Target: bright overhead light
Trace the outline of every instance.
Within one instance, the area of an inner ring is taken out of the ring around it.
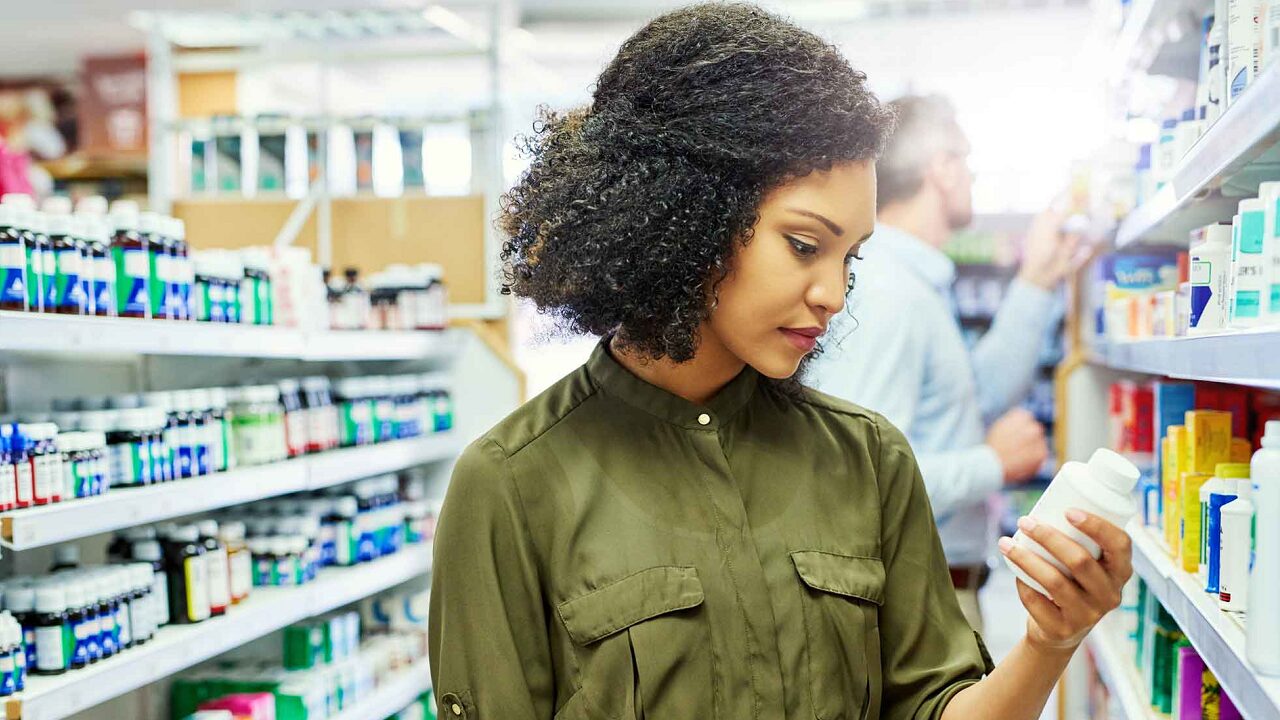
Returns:
[[[488,36],[477,28],[477,27],[455,12],[440,5],[431,5],[422,11],[422,17],[448,33],[458,38],[471,43],[480,49],[488,46]]]

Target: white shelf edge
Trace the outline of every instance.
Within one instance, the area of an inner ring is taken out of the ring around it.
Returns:
[[[1118,248],[1141,242],[1162,225],[1172,220],[1180,213],[1191,214],[1197,205],[1207,203],[1206,210],[1218,221],[1230,220],[1231,214],[1223,209],[1235,205],[1234,201],[1206,199],[1201,196],[1214,181],[1237,172],[1248,162],[1280,138],[1280,66],[1274,66],[1265,71],[1207,131],[1178,163],[1168,183],[1147,203],[1134,209],[1119,225],[1115,242]],[[1190,223],[1179,223],[1178,232],[1214,221],[1193,214]],[[1184,245],[1186,237],[1178,239]]]
[[[456,430],[428,436],[366,446],[336,450],[309,457],[307,490],[318,490],[353,480],[391,472],[422,463],[444,460],[458,454],[462,448],[460,439]]]
[[[324,488],[425,463],[448,459],[461,451],[461,442],[455,431],[428,436],[335,451],[271,464],[244,468],[199,479],[177,481],[143,488],[117,488],[98,498],[71,500],[45,506],[11,511],[0,516],[5,538],[0,545],[12,551],[23,551],[121,529],[293,493]]]
[[[1175,565],[1158,538],[1148,529],[1135,522],[1128,527],[1133,540],[1133,564],[1135,569],[1179,626],[1245,717],[1251,720],[1280,720],[1280,679],[1261,677],[1251,670],[1244,656],[1244,631],[1235,618],[1219,609],[1217,600],[1201,590],[1194,578]]]
[[[1123,641],[1119,636],[1119,630],[1113,627],[1116,623],[1109,618],[1093,630],[1087,638],[1087,642],[1098,665],[1100,673],[1112,696],[1118,700],[1127,720],[1158,720],[1161,716],[1152,709],[1143,689],[1134,659],[1125,654]]]
[[[272,358],[311,361],[336,360],[405,360],[447,357],[457,345],[449,331],[303,331],[287,328],[182,321],[72,316],[0,310],[0,351],[44,352],[92,355],[122,354]]]
[[[6,700],[8,717],[21,717],[25,720],[52,720],[80,712],[309,617],[332,610],[430,572],[431,566],[431,544],[410,546],[391,557],[351,568],[327,569],[311,585],[292,589],[255,589],[246,604],[229,610],[227,615],[195,625],[165,627],[149,643],[89,667],[52,677],[30,676],[25,691]]]
[[[395,672],[389,680],[376,688],[371,696],[333,717],[329,720],[384,720],[412,704],[420,695],[431,688],[429,661],[424,657],[405,668]]]
[[[1162,375],[1180,379],[1221,382],[1265,388],[1280,388],[1280,365],[1274,361],[1276,350],[1280,348],[1280,328],[1273,327],[1211,335],[1101,342],[1092,348],[1091,362],[1116,369]]]

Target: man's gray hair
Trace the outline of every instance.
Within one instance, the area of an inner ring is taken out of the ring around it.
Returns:
[[[940,153],[964,154],[967,150],[967,142],[957,120],[955,106],[947,99],[939,95],[907,95],[888,103],[897,115],[896,128],[877,164],[878,208],[910,199],[920,191],[926,166]]]

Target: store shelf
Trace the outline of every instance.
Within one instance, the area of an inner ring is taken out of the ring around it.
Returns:
[[[406,708],[431,687],[430,670],[428,660],[424,658],[398,672],[388,681],[377,687],[373,694],[353,707],[335,716],[330,720],[383,720]]]
[[[1261,75],[1200,139],[1176,167],[1169,182],[1150,200],[1134,210],[1120,225],[1116,239],[1117,248],[1139,243],[1168,243],[1186,245],[1191,230],[1209,223],[1230,220],[1239,199],[1256,193],[1258,182],[1275,177],[1280,138],[1280,66],[1273,66]]]
[[[1219,609],[1217,599],[1203,591],[1194,578],[1174,565],[1159,539],[1147,529],[1130,525],[1130,533],[1133,538],[1133,567],[1177,623],[1244,716],[1250,720],[1280,720],[1280,678],[1265,678],[1254,673],[1245,658],[1245,637],[1240,618]]]
[[[1153,710],[1149,702],[1132,653],[1116,625],[1114,616],[1104,620],[1086,639],[1101,676],[1111,695],[1118,703],[1126,720],[1158,720],[1161,716]]]
[[[285,328],[190,322],[70,316],[19,312],[0,312],[0,351],[16,351],[102,355],[121,354],[274,358],[302,360],[392,360],[423,359],[449,356],[455,344],[455,337],[447,332],[342,331],[306,332]]]
[[[461,439],[455,431],[430,436],[368,446],[331,451],[308,458],[308,489],[317,490],[357,479],[396,471],[419,464],[448,459],[459,454],[463,446]]]
[[[297,589],[256,588],[247,601],[224,616],[195,625],[167,627],[159,631],[151,642],[89,667],[59,676],[31,676],[24,692],[6,701],[8,716],[32,720],[52,720],[79,712],[155,681],[299,621],[341,607],[431,571],[432,546],[411,546],[394,556],[357,567],[325,570],[315,582]]]
[[[22,551],[121,529],[306,490],[313,490],[452,457],[461,451],[461,440],[454,432],[330,452],[263,466],[239,469],[207,477],[140,488],[119,488],[98,497],[9,512],[0,516],[0,545],[10,550]]]
[[[1280,330],[1272,328],[1202,336],[1101,343],[1092,350],[1091,360],[1095,363],[1116,369],[1160,375],[1183,379],[1224,382],[1263,388],[1280,388],[1280,364],[1274,360],[1280,348]]]

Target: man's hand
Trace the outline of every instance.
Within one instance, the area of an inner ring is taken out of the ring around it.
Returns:
[[[1036,216],[1029,227],[1024,244],[1022,265],[1018,276],[1023,280],[1046,290],[1054,290],[1075,267],[1076,255],[1080,242],[1080,236],[1073,233],[1069,234],[1062,232],[1065,216],[1057,210],[1048,209]]]
[[[1043,427],[1030,412],[1022,408],[1016,408],[1006,413],[994,422],[986,436],[986,444],[994,450],[1004,470],[1004,481],[1006,485],[1020,485],[1035,477],[1048,456],[1048,448]]]

